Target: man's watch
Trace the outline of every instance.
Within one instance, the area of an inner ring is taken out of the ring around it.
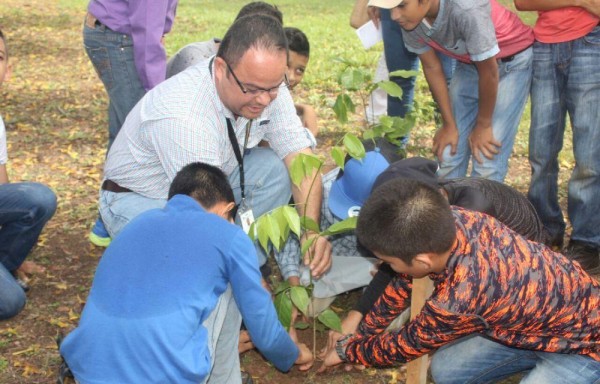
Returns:
[[[336,342],[335,349],[338,356],[342,361],[343,362],[348,362],[348,359],[346,355],[346,347],[352,336],[355,336],[352,334],[347,334],[341,338]]]

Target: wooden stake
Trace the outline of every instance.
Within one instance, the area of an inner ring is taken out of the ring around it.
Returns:
[[[415,318],[420,312],[426,301],[433,291],[433,282],[427,277],[419,279],[413,279],[413,284],[411,298],[411,320]],[[407,379],[406,384],[427,384],[428,356],[426,355],[412,361],[407,364]]]

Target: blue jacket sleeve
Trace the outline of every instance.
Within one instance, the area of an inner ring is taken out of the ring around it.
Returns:
[[[285,371],[289,370],[297,359],[299,354],[299,350],[279,321],[272,301],[270,296],[261,284],[261,279],[255,247],[245,233],[240,230],[232,240],[228,260],[228,274],[232,288],[234,297],[253,342],[260,352],[280,370]]]

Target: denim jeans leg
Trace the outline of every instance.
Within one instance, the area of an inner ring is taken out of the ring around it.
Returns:
[[[291,184],[288,172],[286,167],[282,160],[270,149],[257,147],[246,151],[244,156],[245,188],[246,204],[251,208],[255,219],[264,214],[278,207],[288,204],[291,197]],[[228,177],[230,183],[233,189],[234,195],[237,203],[241,203],[241,192],[239,174],[239,170],[237,167]],[[267,260],[266,252],[256,243],[259,265],[264,265]],[[236,223],[240,225],[239,218],[239,214],[236,218]]]
[[[22,288],[17,284],[15,279],[9,271],[0,263],[0,320],[5,320],[15,316],[22,310],[26,302],[26,296]]]
[[[567,354],[540,352],[535,352],[537,359],[536,366],[521,380],[520,384],[536,384],[541,383],[564,384],[570,384],[574,383],[583,384],[600,384],[600,363],[588,356],[573,354]]]
[[[460,384],[491,383],[520,372],[528,371],[535,367],[537,359],[534,352],[508,347],[477,335],[472,335],[458,340],[453,343],[443,347],[436,351],[431,362],[431,373],[436,384]]]
[[[210,350],[212,359],[211,374],[206,378],[205,383],[212,384],[230,383],[235,384],[241,383],[241,376],[238,346],[240,329],[242,318],[232,294],[232,290],[229,284],[227,289],[220,297],[215,308],[209,317],[203,322],[203,326],[207,329]]]
[[[166,205],[167,199],[154,199],[148,198],[133,192],[128,192],[118,193],[102,190],[100,192],[99,207],[100,215],[110,235],[113,240],[131,220],[140,214],[148,210],[156,208],[162,208]]]
[[[566,92],[566,101],[573,132],[573,149],[575,157],[575,166],[569,182],[568,195],[568,214],[573,228],[571,239],[588,243],[600,248],[600,197],[600,48],[600,27],[596,27],[591,33],[573,42],[570,51],[571,57]]]
[[[512,61],[498,63],[499,79],[497,96],[492,119],[493,135],[501,144],[498,154],[494,155],[493,159],[484,158],[482,164],[472,159],[473,170],[471,176],[476,177],[481,177],[497,181],[503,182],[508,171],[508,162],[512,152],[519,125],[530,91],[532,72],[532,48],[529,48],[514,56]]]
[[[0,261],[8,271],[14,271],[20,266],[36,243],[44,226],[53,215],[56,209],[56,197],[53,191],[43,184],[31,182],[11,183],[0,185]]]
[[[508,170],[508,160],[512,152],[515,137],[517,133],[520,120],[530,91],[532,53],[530,48],[514,56],[513,60],[509,62],[500,62],[498,66],[499,78],[497,97],[492,120],[493,134],[495,139],[502,143],[498,153],[491,159],[483,158],[481,163],[472,160],[473,169],[471,176],[480,177],[503,182]],[[449,146],[444,150],[442,163],[438,172],[440,176],[450,178],[465,177],[472,156],[468,144],[468,137],[474,127],[477,116],[479,97],[473,90],[478,88],[479,76],[474,65],[459,63],[453,76],[450,89],[453,111],[459,133],[459,141],[456,154],[451,157]]]
[[[388,71],[391,72],[398,70],[418,70],[419,66],[418,56],[407,50],[403,42],[401,28],[395,21],[391,20],[390,11],[386,9],[380,9],[381,24],[385,55]],[[389,79],[395,82],[402,88],[403,92],[402,100],[388,95],[388,104],[387,111],[389,116],[398,116],[403,117],[412,107],[416,77],[412,77],[407,79],[400,77],[393,77]]]
[[[440,163],[440,167],[438,171],[438,176],[448,179],[463,177],[466,175],[467,170],[471,153],[468,143],[468,137],[474,125],[476,119],[478,108],[478,93],[472,91],[478,87],[478,76],[476,68],[472,65],[458,62],[455,69],[451,80],[449,89],[453,113],[456,123],[459,135],[456,151],[454,155],[450,155],[450,146],[446,147],[443,152],[443,159]]]
[[[529,137],[529,160],[532,172],[528,194],[528,198],[535,208],[551,238],[563,238],[565,229],[565,222],[558,199],[558,175],[559,171],[558,156],[563,146],[567,106],[563,96],[566,90],[567,68],[557,65],[555,58],[559,51],[557,44],[547,44],[536,42],[533,48],[533,76],[531,90],[531,123]]]
[[[124,34],[115,32],[102,25],[91,28],[84,23],[83,36],[85,50],[104,86],[109,98],[109,134],[108,149],[110,147],[130,111],[145,94],[145,90],[140,80],[134,63],[133,44],[131,37]]]

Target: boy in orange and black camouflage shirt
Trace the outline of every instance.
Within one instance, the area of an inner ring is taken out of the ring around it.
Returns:
[[[525,239],[492,217],[449,205],[439,192],[426,184],[406,179],[394,179],[375,190],[361,210],[356,231],[359,241],[398,273],[361,323],[356,334],[341,337],[326,354],[324,367],[346,362],[374,366],[387,366],[412,360],[434,351],[431,372],[436,383],[491,383],[519,372],[527,372],[521,383],[597,383],[600,377],[600,284],[586,273],[580,266],[545,246]],[[417,317],[396,331],[384,332],[387,326],[409,306],[412,278],[428,276],[434,281],[434,291]]]

